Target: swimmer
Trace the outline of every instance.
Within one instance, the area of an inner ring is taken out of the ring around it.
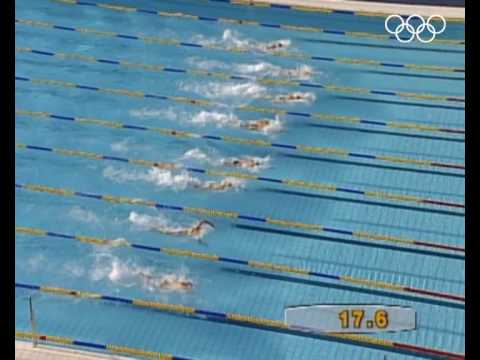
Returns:
[[[287,69],[285,70],[285,74],[286,76],[295,77],[309,77],[313,75],[313,71],[308,67],[300,67],[302,68],[294,69]]]
[[[234,183],[234,182],[228,179],[225,179],[220,182],[207,182],[203,184],[199,185],[196,184],[193,186],[208,190],[214,190],[219,191],[233,189],[235,184]]]
[[[265,119],[261,119],[259,120],[255,120],[247,121],[246,124],[239,125],[243,128],[254,131],[261,131],[265,130],[265,128],[271,125],[271,120]]]
[[[153,165],[153,167],[160,169],[171,170],[176,168],[176,165],[172,163],[155,162]]]
[[[145,281],[148,285],[155,288],[159,288],[171,290],[193,290],[193,284],[190,280],[179,277],[173,274],[171,275],[166,275],[162,277],[158,278],[141,272],[140,275]]]
[[[286,95],[279,95],[275,97],[273,101],[276,102],[284,102],[282,103],[291,102],[301,102],[307,100],[307,96],[305,94],[297,92],[293,93],[290,93]]]
[[[225,160],[223,161],[223,165],[232,167],[247,168],[256,168],[260,166],[261,164],[259,160],[253,159],[244,159],[232,158],[234,159]]]
[[[154,229],[166,235],[179,236],[188,236],[193,237],[199,240],[203,233],[206,229],[210,228],[214,229],[215,225],[207,220],[203,220],[197,222],[189,228],[183,229],[166,229],[156,228]]]
[[[278,42],[273,42],[269,43],[264,46],[264,50],[269,51],[273,51],[284,48],[286,46],[280,41],[276,41]]]

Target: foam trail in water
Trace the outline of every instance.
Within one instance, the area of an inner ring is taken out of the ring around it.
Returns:
[[[198,148],[193,148],[184,153],[184,154],[179,160],[182,161],[206,164],[215,167],[224,166],[240,168],[253,172],[255,172],[266,169],[270,166],[271,156],[259,157],[246,155],[235,157],[231,157],[221,158],[217,153],[209,154]]]
[[[70,217],[75,220],[86,223],[91,223],[96,224],[100,223],[100,221],[97,215],[93,212],[88,210],[82,209],[82,208],[78,206],[74,206],[68,213],[69,217]]]
[[[213,45],[218,46],[222,46],[227,49],[236,49],[248,51],[255,51],[268,52],[283,51],[290,47],[291,43],[289,39],[282,39],[270,42],[260,42],[249,39],[245,39],[237,32],[227,28],[223,33],[221,39],[215,38],[206,38],[200,34],[193,37],[192,41],[200,44],[204,46],[209,46]]]
[[[189,83],[180,83],[180,89],[186,91],[192,92],[211,99],[223,99],[221,100],[229,99],[235,102],[239,102],[246,99],[255,99],[264,96],[266,92],[266,88],[253,82],[242,83],[232,82],[220,82],[198,83]]]
[[[235,75],[240,75],[245,76],[253,80],[257,78],[270,77],[278,78],[279,77],[284,77],[297,80],[311,80],[316,73],[311,66],[304,64],[298,66],[294,68],[285,68],[268,62],[246,63],[224,63],[219,61],[207,60],[203,60],[198,57],[192,57],[187,59],[187,64],[196,68],[204,70],[215,71],[221,70],[224,71],[231,71]]]
[[[213,111],[201,111],[193,116],[190,120],[193,124],[201,126],[214,125],[219,128],[228,127],[232,127],[239,128],[242,122],[238,117],[232,113],[224,113]]]
[[[133,224],[141,229],[157,231],[163,234],[175,236],[187,236],[199,240],[209,233],[214,228],[213,224],[207,221],[197,221],[189,226],[182,226],[174,223],[162,215],[152,216],[145,214],[140,214],[135,212],[131,212],[128,219]]]
[[[279,77],[285,77],[290,79],[305,80],[309,80],[314,76],[313,68],[307,65],[301,65],[296,68],[284,68],[265,62],[261,62],[254,64],[234,64],[234,72],[238,74],[247,75],[251,75],[257,78],[270,77],[278,78]]]
[[[71,262],[68,262],[64,264],[63,268],[63,272],[77,278],[85,275],[85,269],[82,265],[75,261]]]
[[[278,114],[275,118],[275,120],[270,120],[270,124],[268,125],[262,130],[261,131],[263,134],[268,135],[280,132],[283,130],[283,122],[279,119]]]
[[[145,107],[143,107],[143,108],[130,110],[129,114],[134,117],[143,118],[153,117],[158,118],[165,114],[165,110],[163,109],[157,109]]]
[[[244,181],[232,178],[226,178],[220,181],[204,181],[192,176],[187,170],[179,170],[175,172],[165,169],[153,168],[149,169],[147,173],[137,172],[132,172],[121,169],[116,169],[110,166],[104,170],[104,176],[115,182],[135,181],[140,180],[152,183],[159,187],[168,188],[178,191],[182,191],[190,187],[203,190],[224,191],[241,189],[244,185]]]
[[[190,175],[190,173],[184,170],[180,170],[177,174],[172,171],[153,167],[146,172],[140,171],[132,171],[121,169],[117,169],[111,166],[106,167],[102,173],[105,177],[115,182],[122,183],[132,181],[143,181],[155,184],[155,185],[160,187],[171,188],[175,190],[184,190],[190,186],[194,186],[197,184],[202,184],[200,180]]]
[[[112,151],[122,153],[126,153],[129,149],[129,139],[124,139],[124,140],[117,142],[111,144],[110,147]]]
[[[175,272],[156,273],[153,268],[139,265],[130,260],[125,261],[109,253],[98,253],[96,257],[93,270],[90,273],[91,280],[96,281],[107,279],[113,283],[125,287],[129,287],[138,286],[152,292],[163,291],[181,291],[192,290],[194,283],[188,278],[186,269]]]
[[[208,164],[213,166],[217,166],[221,165],[221,161],[215,158],[217,154],[209,155],[198,148],[194,148],[185,152],[180,159],[181,161],[185,161],[194,160],[192,161]]]
[[[192,57],[190,57],[186,59],[186,63],[188,66],[192,66],[198,69],[207,70],[225,70],[230,68],[230,64],[225,63],[217,60],[209,60],[211,59],[205,60],[196,56]]]

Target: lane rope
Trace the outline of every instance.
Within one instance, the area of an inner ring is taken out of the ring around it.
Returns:
[[[51,79],[37,79],[20,76],[15,76],[16,81],[28,82],[37,85],[59,87],[70,89],[77,89],[119,96],[124,96],[136,98],[150,99],[160,101],[169,101],[182,104],[209,108],[219,106],[219,104],[208,100],[188,98],[179,96],[167,96],[163,95],[146,93],[141,91],[118,88],[104,88]],[[316,152],[329,156],[358,159],[399,164],[407,164],[422,167],[444,168],[463,171],[465,170],[465,165],[458,163],[450,163],[427,159],[416,159],[407,157],[403,157],[356,152],[352,152],[346,149],[329,147],[317,147]],[[249,105],[236,107],[235,110],[249,112],[261,112],[265,110],[267,114],[284,115],[296,115],[301,114],[278,109],[265,109],[253,107]]]
[[[371,40],[381,40],[385,41],[392,40],[396,40],[395,36],[385,34],[371,33],[360,31],[347,31],[335,29],[327,29],[319,27],[311,26],[294,25],[270,23],[264,23],[253,20],[245,19],[238,19],[221,17],[201,16],[194,14],[178,12],[169,12],[152,9],[130,7],[120,4],[101,3],[76,0],[54,0],[54,2],[63,4],[95,7],[107,10],[128,13],[139,13],[153,15],[170,18],[172,17],[184,20],[197,21],[201,21],[210,23],[219,23],[239,25],[254,26],[312,33],[319,33],[342,36],[346,37],[363,38]],[[465,46],[465,40],[450,39],[435,39],[429,44]]]
[[[277,108],[262,108],[253,106],[249,106],[246,110],[257,111],[263,113],[275,113],[281,115],[293,115],[307,117],[317,121],[322,121],[366,125],[369,127],[384,127],[406,131],[440,133],[446,133],[456,135],[465,135],[465,129],[459,128],[447,128],[410,122],[386,121],[363,119],[359,117],[325,113],[309,113],[289,112],[283,109]],[[212,72],[201,70],[192,70],[168,67],[162,65],[158,65],[135,63],[128,61],[104,59],[98,59],[89,56],[78,54],[55,53],[27,48],[17,48],[16,50],[20,52],[25,52],[54,57],[66,60],[75,60],[88,62],[121,66],[155,72],[184,73],[195,76],[202,76],[225,80],[252,80],[248,78],[219,72]],[[281,79],[264,78],[255,80],[261,84],[267,86],[283,85],[288,86],[304,86],[310,88],[318,84],[304,83]],[[319,84],[318,86],[324,86]]]
[[[55,52],[24,47],[16,47],[16,52],[53,57],[63,60],[71,60],[110,65],[114,65],[154,72],[167,72],[176,74],[212,77],[222,80],[237,80],[254,81],[265,86],[279,86],[302,87],[310,89],[317,89],[332,93],[369,95],[378,96],[378,95],[419,100],[465,103],[465,96],[452,96],[424,93],[403,92],[399,91],[371,89],[359,87],[350,87],[333,84],[324,84],[289,80],[268,78],[253,79],[248,77],[230,74],[222,72],[210,72],[202,70],[174,68],[159,64],[155,65],[113,59],[97,58],[91,56],[78,53],[69,53]],[[275,98],[274,97],[264,97],[264,99],[271,100]],[[422,125],[410,124],[414,126],[422,127]],[[449,129],[442,129],[439,131],[444,131]],[[427,125],[426,128],[432,128]]]
[[[165,169],[178,170],[185,170],[192,173],[198,173],[213,177],[230,177],[248,181],[258,181],[278,184],[287,186],[298,187],[315,191],[337,192],[360,195],[369,198],[374,198],[396,202],[404,202],[433,205],[443,207],[452,207],[458,209],[464,209],[465,205],[461,203],[450,202],[441,200],[424,198],[416,196],[384,192],[377,190],[362,190],[354,188],[343,187],[328,183],[310,182],[299,179],[281,179],[259,176],[243,172],[230,172],[208,169],[185,167],[172,162],[163,162],[141,159],[134,159],[105,154],[101,154],[89,151],[75,149],[57,148],[29,144],[17,143],[16,148],[20,150],[29,150],[47,152],[57,155],[73,157],[78,157],[91,160],[115,161],[148,168],[157,167]]]
[[[280,4],[254,0],[201,0],[205,2],[224,3],[235,5],[250,6],[264,8],[268,8],[286,10],[292,10],[295,12],[320,13],[327,14],[334,14],[373,17],[378,17],[385,18],[391,14],[383,12],[362,11],[344,10],[318,6],[290,5]],[[465,22],[464,18],[448,17],[444,17],[446,21],[460,23],[464,24]],[[410,14],[400,14],[400,16],[407,18]]]
[[[333,281],[372,288],[404,293],[410,293],[422,298],[436,298],[465,303],[465,297],[461,295],[436,291],[387,282],[380,281],[363,278],[358,278],[347,275],[330,274],[312,271],[304,268],[299,268],[287,265],[253,260],[245,260],[201,252],[195,252],[188,249],[154,247],[145,245],[127,242],[123,242],[117,245],[114,240],[89,236],[75,235],[62,233],[55,231],[50,231],[38,228],[33,228],[21,226],[16,226],[15,231],[21,234],[42,237],[51,237],[74,240],[94,246],[125,247],[129,247],[138,250],[158,252],[171,256],[186,257],[205,261],[218,262],[241,265],[256,269],[266,270],[272,272],[288,273],[296,275],[327,279]]]
[[[26,190],[39,193],[44,193],[57,196],[74,197],[78,197],[103,201],[112,204],[117,204],[143,206],[153,208],[160,210],[177,211],[190,214],[216,218],[222,218],[231,220],[243,220],[249,222],[266,224],[286,228],[301,229],[317,233],[327,233],[340,234],[360,239],[367,244],[370,243],[389,243],[406,246],[413,248],[425,248],[449,251],[461,253],[465,253],[465,248],[460,246],[435,242],[415,240],[394,236],[363,231],[350,230],[330,227],[314,223],[306,223],[294,220],[279,219],[243,214],[236,211],[206,208],[192,207],[180,205],[162,204],[152,200],[103,194],[89,193],[62,188],[51,187],[39,184],[34,184],[28,183],[24,184],[16,183],[15,187],[21,190]]]
[[[349,334],[343,334],[324,332],[314,335],[305,331],[291,328],[283,321],[264,318],[254,316],[235,313],[227,313],[209,310],[199,309],[192,307],[179,304],[165,303],[150,300],[125,298],[87,291],[73,289],[69,289],[53,286],[41,286],[32,284],[20,283],[15,283],[15,287],[45,293],[56,296],[67,296],[75,298],[79,298],[90,301],[102,301],[137,307],[145,309],[152,309],[160,312],[177,314],[192,318],[198,318],[242,326],[254,326],[261,329],[270,330],[284,331],[297,336],[319,337],[334,341],[347,341],[359,346],[373,346],[388,349],[394,349],[438,357],[440,359],[448,359],[457,360],[465,358],[464,354],[455,353],[446,351],[414,345],[396,342],[387,339],[377,338],[365,335]]]
[[[247,49],[238,47],[228,48],[214,44],[207,44],[203,45],[199,43],[185,42],[175,39],[162,38],[154,36],[146,36],[139,34],[128,34],[90,28],[77,28],[70,26],[59,25],[49,22],[25,19],[15,19],[16,24],[38,28],[43,28],[74,32],[84,35],[98,36],[105,38],[140,41],[149,45],[171,46],[191,48],[200,48],[235,53],[248,53]],[[294,59],[300,61],[306,61],[308,60],[342,64],[347,65],[354,65],[380,67],[385,67],[390,69],[404,69],[416,71],[436,72],[445,73],[465,73],[465,67],[450,67],[434,65],[420,64],[408,64],[385,62],[370,59],[340,58],[320,56],[313,56],[306,54],[282,51],[282,52],[269,53],[268,55],[278,57]]]
[[[34,341],[34,340],[49,344],[53,344],[65,346],[73,346],[83,348],[93,349],[96,351],[101,350],[110,353],[133,356],[139,356],[143,358],[149,358],[159,360],[191,360],[193,359],[173,355],[171,354],[158,352],[112,344],[106,344],[74,339],[68,337],[40,334],[24,331],[19,331],[15,330],[15,337],[19,339]]]
[[[15,113],[19,116],[26,116],[35,119],[61,121],[74,123],[83,125],[98,126],[110,129],[125,130],[146,131],[154,133],[158,135],[171,137],[195,139],[219,141],[238,145],[251,146],[255,146],[263,148],[272,148],[299,152],[304,153],[320,155],[329,155],[323,148],[305,145],[297,145],[278,143],[274,143],[261,139],[252,139],[229,136],[221,136],[206,134],[201,134],[174,129],[150,127],[124,123],[102,119],[77,117],[65,115],[55,114],[39,111],[35,111],[20,109],[16,109]]]

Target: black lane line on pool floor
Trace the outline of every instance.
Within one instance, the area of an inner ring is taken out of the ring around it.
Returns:
[[[389,250],[422,255],[438,257],[457,260],[465,261],[465,255],[440,252],[422,249],[410,248],[392,245],[377,243],[365,243],[365,242],[353,239],[349,239],[327,236],[297,231],[277,229],[259,226],[234,223],[231,225],[239,229],[250,231],[257,231],[271,234],[275,234],[322,241],[332,242],[342,244]]]
[[[444,137],[438,136],[418,134],[387,131],[372,129],[362,128],[358,128],[336,125],[332,125],[313,123],[307,123],[308,126],[321,129],[335,130],[353,132],[367,133],[374,134],[390,136],[411,138],[414,139],[418,139],[440,141],[452,142],[461,143],[465,143],[465,138]]]
[[[233,267],[221,267],[221,270],[230,273],[239,274],[244,276],[253,277],[264,279],[282,281],[309,286],[318,287],[348,291],[369,295],[387,297],[408,301],[428,304],[461,310],[465,310],[465,305],[441,300],[417,297],[401,293],[393,293],[376,289],[358,288],[348,285],[341,285],[323,281],[300,278],[283,275],[250,270],[241,269]]]

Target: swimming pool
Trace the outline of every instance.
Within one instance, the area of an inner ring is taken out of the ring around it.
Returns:
[[[215,1],[119,1],[111,4],[76,1],[16,0],[16,331],[31,332],[28,299],[32,294],[38,332],[98,344],[109,344],[164,353],[191,359],[407,359],[421,356],[435,358],[435,354],[410,353],[412,346],[452,353],[464,353],[464,44],[464,24],[451,22],[435,44],[401,44],[385,36],[382,17],[236,5]],[[325,303],[407,305],[417,310],[417,331],[371,335],[367,338],[316,337],[282,328],[283,311],[286,306]],[[181,230],[204,218],[215,225],[200,241],[188,236],[172,236],[152,229]],[[180,276],[193,282],[193,291],[160,290],[147,279]],[[266,118],[271,122],[262,132],[244,129],[245,122]],[[295,92],[305,93],[302,103],[285,103],[277,96]],[[258,163],[255,169],[231,167],[233,159],[252,159]],[[227,178],[231,187],[222,191],[206,188]],[[280,51],[264,51],[271,41],[283,41]],[[132,246],[109,246],[104,240],[127,240]]]

